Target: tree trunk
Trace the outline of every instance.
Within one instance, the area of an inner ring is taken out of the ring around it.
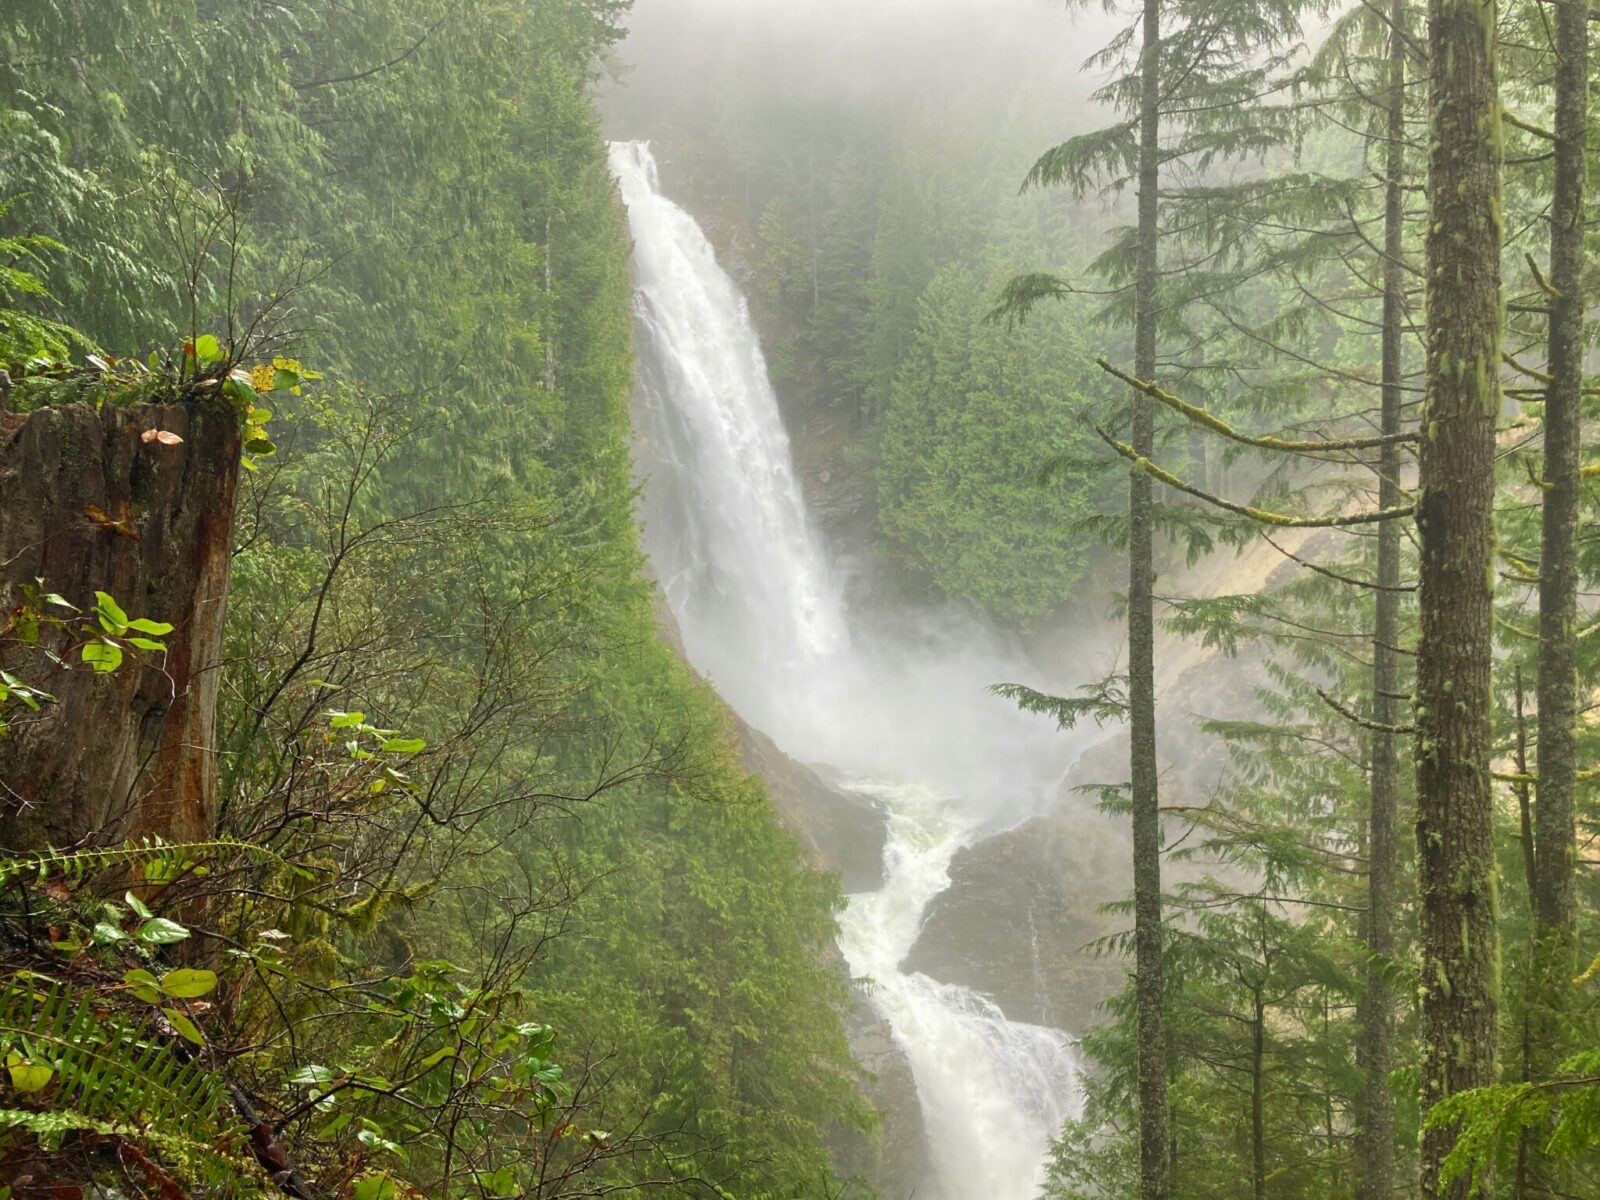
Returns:
[[[1425,1108],[1459,1091],[1490,1084],[1495,1069],[1498,953],[1490,775],[1494,462],[1500,359],[1500,109],[1495,64],[1496,0],[1430,0],[1429,51],[1433,124],[1430,153],[1427,304],[1428,356],[1420,461],[1420,634],[1416,697],[1419,878],[1422,913],[1422,1102]],[[1422,1196],[1465,1199],[1469,1180],[1441,1184],[1440,1166],[1455,1142],[1456,1129],[1440,1126],[1423,1134]]]
[[[1394,1065],[1394,996],[1388,976],[1395,949],[1393,912],[1396,900],[1396,823],[1398,780],[1397,735],[1383,728],[1372,732],[1368,831],[1367,964],[1360,1016],[1361,1063],[1365,1071],[1356,1143],[1357,1200],[1389,1200],[1394,1190],[1395,1113],[1389,1077]],[[1381,432],[1388,437],[1401,432],[1405,276],[1403,265],[1405,94],[1405,0],[1391,0],[1385,160],[1385,229],[1383,274]],[[1398,681],[1397,656],[1401,529],[1394,521],[1379,524],[1373,656],[1373,721],[1380,726],[1396,725]],[[1380,510],[1400,506],[1401,447],[1391,442],[1383,448],[1378,466]]]
[[[1577,535],[1580,491],[1580,433],[1584,340],[1584,199],[1587,128],[1587,5],[1581,0],[1555,0],[1554,9],[1555,72],[1555,162],[1550,238],[1549,384],[1545,401],[1537,702],[1537,802],[1534,809],[1535,874],[1533,904],[1537,937],[1531,1039],[1535,1074],[1550,1073],[1564,1056],[1563,1016],[1573,974],[1577,916],[1575,814],[1576,767],[1573,733],[1577,718]],[[1526,1169],[1531,1192],[1551,1191],[1556,1181],[1535,1137],[1528,1137]]]
[[[1572,931],[1576,923],[1574,812],[1575,773],[1577,564],[1575,542],[1579,504],[1580,416],[1583,364],[1584,189],[1587,124],[1587,6],[1579,0],[1558,0],[1555,6],[1556,55],[1555,176],[1551,212],[1550,284],[1553,291],[1549,324],[1549,374],[1543,426],[1545,483],[1540,574],[1540,645],[1538,669],[1538,777],[1535,816],[1536,875],[1535,912],[1546,932]]]
[[[216,805],[215,716],[240,448],[239,422],[226,405],[210,399],[177,404],[95,408],[78,403],[0,419],[0,615],[0,665],[55,696],[55,702],[13,720],[10,736],[0,737],[0,845],[12,850],[116,844],[130,838],[197,840],[211,835]],[[99,674],[85,668],[76,649],[82,638],[53,639],[47,629],[40,647],[5,633],[28,585],[35,582],[88,611],[98,590],[110,594],[129,615],[170,623],[166,654],[131,651],[115,673]],[[151,429],[177,434],[181,445],[142,440]],[[67,666],[52,665],[44,651],[59,653]]]
[[[1513,786],[1518,803],[1521,845],[1524,871],[1523,882],[1531,904],[1536,887],[1535,849],[1531,785],[1523,778]],[[1531,970],[1524,987],[1524,999],[1520,1033],[1521,1082],[1530,1082],[1535,1078],[1532,1015],[1536,987]],[[1511,1193],[1513,1200],[1525,1200],[1529,1193],[1531,1159],[1537,1151],[1538,1131],[1524,1127],[1519,1136]],[[1518,665],[1514,675],[1516,731],[1514,764],[1519,775],[1527,776],[1529,772],[1527,724],[1522,670]],[[1529,953],[1536,953],[1538,936],[1535,930]]]
[[[1155,715],[1153,605],[1153,501],[1151,476],[1137,468],[1130,471],[1128,632],[1132,826],[1135,905],[1135,983],[1139,1042],[1140,1200],[1167,1200],[1170,1193],[1169,1149],[1167,1136],[1166,1049],[1162,947],[1161,843]],[[1156,312],[1158,277],[1159,95],[1158,48],[1160,33],[1160,0],[1144,0],[1141,78],[1137,272],[1135,302],[1135,375],[1145,381],[1156,377]],[[1147,461],[1153,455],[1154,417],[1152,401],[1137,391],[1132,396],[1132,448]]]
[[[1264,1116],[1265,1100],[1265,1009],[1261,984],[1256,984],[1253,995],[1251,1070],[1252,1192],[1253,1200],[1266,1200],[1266,1141]]]
[[[1538,670],[1538,776],[1535,821],[1536,870],[1535,913],[1544,932],[1569,942],[1576,923],[1574,806],[1575,774],[1577,561],[1575,544],[1580,486],[1580,408],[1583,366],[1583,234],[1587,107],[1587,15],[1584,3],[1561,0],[1556,5],[1556,110],[1555,177],[1551,211],[1550,285],[1552,289],[1548,359],[1551,381],[1546,393],[1544,420],[1544,492],[1540,578],[1540,644]]]

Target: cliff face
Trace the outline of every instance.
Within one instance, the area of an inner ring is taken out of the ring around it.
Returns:
[[[109,843],[147,836],[183,841],[207,836],[214,821],[217,787],[214,726],[240,449],[239,421],[223,402],[203,397],[174,403],[94,406],[84,403],[41,408],[27,415],[0,415],[0,666],[55,697],[38,712],[16,715],[0,744],[0,845],[10,850]],[[108,593],[127,614],[173,625],[164,653],[129,651],[119,670],[99,674],[81,662],[82,630],[43,630],[36,646],[17,625],[26,589],[35,585],[89,611],[99,590]]]

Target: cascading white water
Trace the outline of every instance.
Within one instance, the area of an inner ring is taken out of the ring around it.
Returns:
[[[690,658],[739,712],[797,758],[834,767],[887,816],[886,881],[879,891],[852,897],[841,922],[840,946],[854,974],[873,980],[872,1001],[890,1024],[913,1069],[936,1172],[922,1194],[945,1200],[1025,1200],[1036,1193],[1048,1140],[1079,1102],[1071,1039],[1060,1031],[1009,1021],[993,1003],[970,989],[901,970],[930,902],[948,886],[951,861],[961,846],[1035,812],[1054,790],[1075,753],[1070,740],[985,694],[986,684],[1024,674],[1024,667],[985,631],[950,619],[849,617],[798,488],[782,421],[747,307],[694,218],[663,195],[647,143],[614,143],[611,152],[635,243],[641,444],[636,455],[645,474],[645,543]]]

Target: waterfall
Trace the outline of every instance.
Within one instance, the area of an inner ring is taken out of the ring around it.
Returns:
[[[615,143],[611,150],[635,246],[639,445],[645,545],[689,657],[736,710],[796,758],[836,768],[888,821],[884,886],[852,897],[841,921],[840,947],[854,975],[872,979],[871,997],[911,1063],[936,1172],[923,1193],[944,1200],[1031,1200],[1037,1191],[1049,1139],[1079,1104],[1072,1042],[1064,1032],[1007,1020],[996,1004],[970,989],[901,970],[930,904],[950,883],[949,866],[961,847],[1027,817],[1051,798],[1079,748],[1046,724],[986,695],[987,684],[1028,673],[1013,651],[988,631],[949,615],[849,614],[806,507],[765,363],[746,304],[693,217],[662,194],[648,143]]]

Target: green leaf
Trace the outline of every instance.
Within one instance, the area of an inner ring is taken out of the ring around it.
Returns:
[[[94,927],[91,933],[91,937],[94,943],[103,945],[128,940],[128,935],[116,926],[108,922],[99,922]]]
[[[156,637],[164,636],[173,632],[174,626],[169,623],[153,621],[147,618],[138,618],[127,622],[126,628]]]
[[[424,739],[416,738],[390,738],[382,743],[381,748],[383,752],[410,754],[418,753],[425,749],[426,743]]]
[[[521,1193],[517,1178],[514,1164],[507,1163],[491,1174],[480,1176],[480,1181],[485,1190],[492,1196],[499,1198],[515,1197]]]
[[[82,660],[99,673],[111,673],[116,671],[122,663],[124,654],[121,648],[113,642],[102,639],[83,645],[81,652]]]
[[[189,999],[206,995],[216,988],[219,979],[213,971],[199,969],[178,969],[165,973],[159,981],[160,988],[167,995],[174,998]]]
[[[435,1051],[424,1058],[418,1065],[419,1070],[425,1071],[430,1069],[446,1059],[455,1056],[456,1052],[454,1047],[446,1046]]]
[[[224,357],[224,353],[218,338],[214,335],[204,334],[195,339],[194,346],[195,358],[200,365],[205,366],[221,361]]]
[[[133,969],[124,974],[124,981],[132,986],[132,994],[143,1002],[153,1004],[159,1003],[161,996],[159,989],[159,982],[153,974],[143,969]]]
[[[134,636],[127,639],[128,643],[136,648],[150,652],[166,652],[167,648],[164,643],[147,638]]]
[[[407,1156],[400,1145],[382,1136],[379,1131],[369,1128],[357,1132],[357,1140],[363,1145],[371,1149],[380,1149],[385,1150],[403,1159]]]
[[[394,1200],[396,1190],[393,1178],[386,1173],[376,1173],[363,1176],[355,1182],[352,1188],[352,1200]]]
[[[335,1076],[334,1072],[326,1066],[312,1064],[301,1068],[289,1076],[287,1082],[297,1085],[322,1086],[332,1081]]]
[[[175,1009],[163,1008],[162,1012],[178,1034],[187,1040],[197,1045],[205,1046],[205,1038],[198,1026],[188,1017]]]
[[[95,611],[101,622],[108,632],[119,633],[128,626],[128,617],[111,595],[102,591],[95,591],[96,600]]]
[[[335,729],[359,726],[365,722],[365,713],[358,711],[345,712],[336,710],[328,710],[324,715],[328,716],[330,727]]]
[[[53,701],[54,697],[48,693],[24,683],[18,678],[6,671],[0,669],[0,702],[14,695],[20,702],[33,711],[39,711],[41,701]]]
[[[142,919],[147,920],[154,918],[154,913],[146,906],[142,900],[130,891],[125,893],[124,902],[128,905],[129,909]],[[153,976],[149,982],[155,983]]]
[[[141,925],[136,935],[140,940],[154,944],[170,944],[186,939],[191,935],[189,930],[173,921],[163,918],[154,918]]]

